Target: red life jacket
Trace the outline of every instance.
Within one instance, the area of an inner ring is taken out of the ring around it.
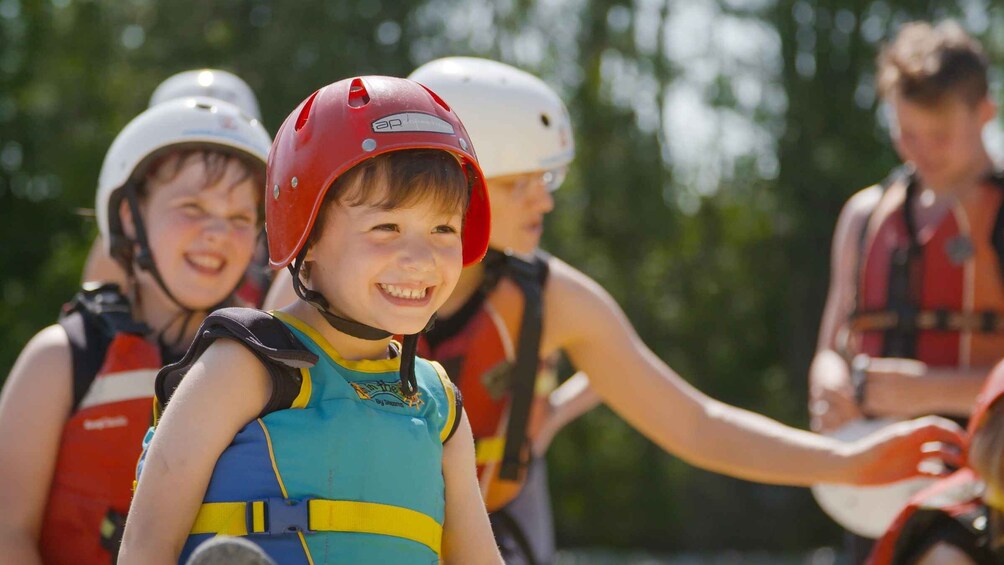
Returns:
[[[863,232],[857,284],[856,310],[850,321],[847,348],[849,354],[865,353],[872,356],[914,358],[934,366],[968,367],[995,364],[1004,349],[1004,290],[1001,255],[1004,244],[1003,190],[996,180],[987,180],[965,202],[950,209],[938,223],[924,229],[916,229],[911,205],[918,188],[912,176],[905,175],[892,182],[879,200]]]
[[[866,565],[908,565],[913,563],[938,542],[946,542],[964,552],[978,565],[991,565],[998,562],[988,544],[990,525],[988,521],[988,511],[981,498],[983,484],[971,469],[964,468],[915,495],[875,546]]]
[[[131,499],[133,482],[144,435],[151,424],[154,378],[162,364],[159,348],[144,339],[142,326],[131,321],[127,301],[116,288],[109,285],[97,290],[83,292],[74,303],[74,310],[59,320],[70,338],[74,359],[74,411],[64,425],[56,466],[41,530],[40,550],[45,564],[108,565],[114,562]],[[96,358],[100,359],[100,368],[95,372],[86,368]]]
[[[556,386],[556,357],[526,363],[533,369],[526,382],[527,375],[520,376],[518,352],[539,345],[539,326],[535,345],[520,343],[527,302],[527,293],[510,268],[518,259],[493,253],[486,261],[488,288],[478,293],[450,319],[440,319],[419,345],[419,355],[440,362],[461,392],[475,441],[479,480],[488,511],[492,512],[505,506],[519,493],[525,479],[525,468],[530,459],[529,446],[538,431],[548,408],[548,395]],[[514,427],[509,415],[520,411],[512,408],[523,389],[531,391],[532,398],[525,399],[527,406],[521,433],[518,424],[516,433],[521,435],[511,447],[519,448],[517,476],[503,479],[502,467],[508,440],[507,435]],[[521,279],[522,284],[536,285],[538,303],[546,275],[546,259],[537,257],[537,266],[545,270]],[[528,267],[528,263],[520,262],[519,267]]]

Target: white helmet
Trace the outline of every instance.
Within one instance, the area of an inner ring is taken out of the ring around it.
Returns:
[[[106,155],[100,172],[96,201],[96,213],[100,232],[109,255],[117,258],[116,247],[130,242],[124,241],[119,214],[120,203],[127,187],[142,179],[148,166],[157,158],[172,150],[194,148],[214,149],[244,157],[261,166],[264,173],[271,141],[270,136],[257,120],[249,118],[236,106],[227,102],[210,98],[182,98],[167,101],[146,110],[126,125],[113,142]]]
[[[557,188],[568,165],[574,157],[574,144],[569,116],[564,104],[554,90],[535,76],[506,64],[480,58],[448,57],[429,62],[412,72],[409,78],[425,85],[446,101],[458,115],[467,129],[486,177],[490,178],[539,171],[549,172],[550,188]]]
[[[200,96],[219,99],[234,104],[249,116],[261,122],[261,116],[257,100],[250,86],[243,80],[230,72],[214,69],[200,69],[186,71],[176,74],[163,81],[154,91],[149,102],[149,107],[177,98]]]

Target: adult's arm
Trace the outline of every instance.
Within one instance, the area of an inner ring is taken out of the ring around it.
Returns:
[[[958,427],[947,421],[933,418],[901,423],[854,443],[845,443],[784,425],[766,417],[711,399],[685,381],[664,363],[642,342],[616,303],[597,283],[557,259],[552,261],[552,283],[558,299],[546,299],[546,334],[566,351],[574,366],[588,375],[592,386],[605,402],[635,428],[666,450],[699,467],[757,482],[806,486],[818,482],[867,484],[888,482],[917,475],[917,464],[927,456],[920,449],[927,442],[961,443]],[[951,459],[950,449],[942,455]]]

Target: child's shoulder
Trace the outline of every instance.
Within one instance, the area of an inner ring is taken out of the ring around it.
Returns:
[[[312,366],[317,362],[317,358],[289,328],[286,324],[271,314],[252,308],[232,307],[218,310],[207,317],[202,324],[186,358],[200,355],[203,351],[219,342],[228,342],[241,345],[245,351],[241,356],[249,355],[258,359],[266,365],[272,362],[293,368],[303,368]]]
[[[46,375],[69,375],[72,363],[69,338],[65,330],[58,324],[53,324],[36,333],[22,350],[14,369],[24,368],[40,377]]]
[[[197,362],[201,365],[205,374],[214,375],[213,379],[233,379],[235,385],[254,382],[270,383],[272,388],[270,407],[275,403],[282,403],[289,389],[298,389],[299,369],[312,366],[317,362],[317,356],[305,347],[282,322],[269,314],[255,309],[234,307],[218,310],[205,318],[187,354],[178,362],[164,367],[158,375],[155,386],[158,400],[165,406],[183,378]]]
[[[72,359],[69,341],[66,332],[56,323],[37,333],[22,349],[3,386],[3,394],[10,402],[32,404],[44,403],[59,408],[55,410],[64,416],[72,406]]]

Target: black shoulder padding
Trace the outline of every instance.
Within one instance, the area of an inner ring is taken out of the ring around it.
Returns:
[[[147,326],[133,320],[129,301],[114,283],[95,286],[84,286],[71,301],[63,306],[58,322],[68,336],[71,352],[73,375],[73,410],[76,410],[103,365],[107,351],[116,334],[121,332],[145,335],[149,331]]]
[[[463,402],[462,395],[459,388],[451,380],[447,380],[445,385],[452,387],[454,393],[455,403],[454,412],[455,416],[450,430],[446,438],[443,442],[444,444],[450,440],[458,429],[463,413]]]
[[[993,565],[999,562],[990,547],[986,523],[987,515],[985,506],[959,516],[952,516],[940,509],[922,509],[917,511],[904,526],[895,550],[892,565],[914,565],[935,545],[941,543],[953,546],[967,555],[976,565]],[[982,528],[976,521],[982,517]]]
[[[60,317],[58,323],[64,330],[68,337],[71,352],[73,379],[73,397],[72,412],[76,410],[103,364],[105,356],[112,340],[99,332],[93,330],[93,326],[89,326],[80,312],[71,312]]]
[[[485,272],[485,280],[482,286],[483,292],[487,294],[496,286],[502,277],[508,277],[517,282],[523,282],[542,285],[546,282],[549,272],[548,261],[552,255],[538,248],[529,259],[489,248],[483,261]]]
[[[318,357],[303,345],[281,321],[262,311],[248,308],[224,308],[213,313],[204,320],[193,343],[180,361],[166,366],[158,373],[155,383],[155,392],[161,413],[184,376],[199,356],[218,338],[234,339],[254,354],[268,370],[273,384],[272,396],[260,416],[289,407],[300,392],[301,379],[300,368],[310,368],[317,363]]]
[[[131,333],[139,335],[146,335],[150,330],[146,325],[133,319],[131,305],[128,298],[122,293],[118,285],[109,283],[99,285],[87,284],[77,294],[72,301],[64,306],[61,316],[66,316],[74,312],[79,312],[100,331],[111,337],[120,332]]]
[[[544,285],[549,275],[549,261],[552,255],[542,250],[538,249],[535,253],[534,260],[536,262],[538,271],[538,279],[541,285]]]

